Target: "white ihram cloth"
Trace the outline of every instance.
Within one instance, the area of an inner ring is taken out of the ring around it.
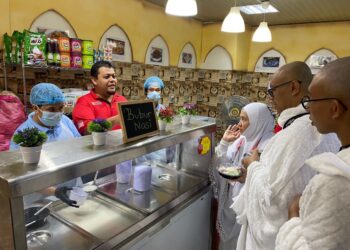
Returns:
[[[214,157],[213,168],[217,167],[220,163],[231,162],[235,165],[240,166],[244,154],[256,147],[261,152],[267,143],[273,136],[274,119],[266,104],[260,103],[250,103],[243,108],[247,113],[249,121],[249,125],[242,135],[231,144],[222,140],[216,148],[216,153]],[[218,200],[217,228],[220,235],[220,241],[219,246],[220,250],[235,249],[240,230],[240,226],[235,219],[236,215],[230,207],[232,198],[238,195],[243,185],[238,182],[231,186],[228,181],[219,175],[216,170],[212,169],[213,184],[215,196]]]
[[[237,215],[237,220],[242,226],[237,246],[237,250],[246,249],[257,249],[261,250],[266,249],[274,249],[276,237],[278,231],[282,224],[288,220],[288,206],[293,198],[298,194],[301,194],[310,179],[314,176],[315,172],[304,164],[305,160],[315,155],[325,152],[336,152],[339,148],[340,144],[335,134],[322,135],[317,132],[316,128],[312,126],[308,115],[304,115],[296,120],[289,126],[281,131],[271,139],[265,148],[258,162],[254,162],[249,166],[245,185],[238,196],[235,198],[232,206]],[[283,111],[279,117],[278,122],[281,127],[291,118],[306,112],[301,105]]]
[[[319,173],[310,182],[305,189],[300,200],[300,217],[294,217],[282,226],[277,236],[276,245],[276,249],[280,250],[297,249],[311,249],[343,249],[341,250],[350,249],[350,152],[349,148],[341,151],[336,155],[332,153],[325,153],[314,157],[306,161],[309,166]]]

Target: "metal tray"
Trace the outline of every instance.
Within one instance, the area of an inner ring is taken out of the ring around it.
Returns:
[[[179,195],[185,192],[202,182],[204,178],[186,173],[180,170],[177,171],[157,164],[156,166],[152,166],[152,185],[158,187],[176,195]]]
[[[70,207],[64,204],[59,205],[54,207],[53,210],[59,216],[67,222],[72,224],[87,232],[100,240],[105,241],[116,235],[145,218],[145,215],[115,202],[99,194],[91,194],[84,204],[78,208]]]
[[[134,209],[136,209],[144,213],[149,214],[155,211],[161,206],[165,204],[175,197],[175,195],[160,189],[153,186],[152,185],[151,190],[144,192],[138,192],[133,190],[129,184],[121,184],[114,182],[112,182],[99,187],[98,191],[105,195]]]
[[[117,183],[114,181],[99,186],[98,192],[103,194],[134,209],[136,209],[144,213],[150,214],[152,213],[170,201],[189,190],[193,187],[203,182],[203,178],[193,176],[182,172],[169,169],[158,165],[156,166],[152,165],[152,185],[150,190],[145,192],[137,192],[132,189],[132,184],[125,184]]]

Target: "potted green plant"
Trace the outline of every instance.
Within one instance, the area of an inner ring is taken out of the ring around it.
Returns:
[[[159,128],[160,130],[164,130],[166,129],[166,125],[172,122],[174,118],[175,112],[169,107],[163,107],[165,108],[161,108],[158,113],[158,122]]]
[[[186,103],[182,106],[184,107],[179,108],[179,112],[181,116],[182,120],[182,124],[189,124],[190,122],[191,116],[196,115],[197,113],[197,105],[195,104],[190,103]]]
[[[107,131],[111,129],[112,127],[112,123],[109,121],[105,119],[102,119],[98,118],[96,119],[95,119],[90,122],[89,123],[87,128],[88,132],[92,134],[93,142],[96,145],[104,145],[106,142],[106,137]]]
[[[31,128],[26,128],[22,130],[18,130],[14,135],[13,137],[13,141],[20,146],[20,150],[22,154],[23,162],[26,163],[35,163],[39,162],[42,146],[43,143],[47,140],[47,136],[45,132],[40,131],[38,128],[34,127],[29,127]]]

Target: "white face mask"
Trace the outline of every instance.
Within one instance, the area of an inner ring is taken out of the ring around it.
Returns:
[[[41,122],[46,126],[51,127],[53,127],[59,124],[62,118],[63,114],[63,112],[54,112],[42,111],[42,117],[38,117]]]
[[[147,98],[156,102],[157,102],[159,101],[161,97],[160,93],[156,91],[151,91],[153,92],[150,92],[147,94]]]

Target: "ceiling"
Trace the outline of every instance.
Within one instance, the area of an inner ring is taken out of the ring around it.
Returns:
[[[271,25],[295,24],[308,23],[323,22],[346,21],[350,21],[350,0],[270,0],[270,3],[280,11],[277,13],[266,14],[266,21]],[[222,22],[225,17],[229,12],[230,8],[234,6],[234,0],[197,0],[198,10],[198,15],[194,18],[204,23],[209,23]],[[258,26],[263,19],[263,15],[247,15],[243,13],[242,14],[245,23],[251,26]],[[249,5],[254,4],[259,4],[260,0],[236,0],[237,6]],[[165,8],[167,0],[143,0],[161,6]]]

